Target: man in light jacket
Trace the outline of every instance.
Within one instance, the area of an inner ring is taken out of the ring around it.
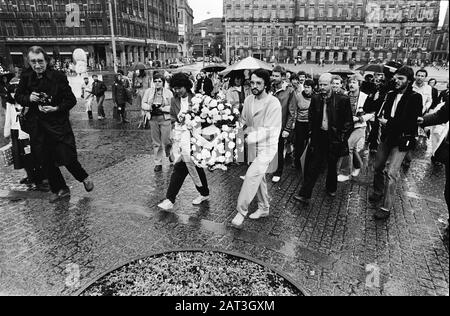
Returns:
[[[165,152],[165,156],[170,158],[170,152],[171,146],[170,135],[172,126],[170,112],[173,93],[169,90],[164,88],[165,80],[164,76],[160,74],[155,74],[153,78],[154,87],[147,89],[144,94],[142,101],[142,109],[145,115],[150,122],[151,134],[155,158],[155,172],[161,172],[164,154]]]

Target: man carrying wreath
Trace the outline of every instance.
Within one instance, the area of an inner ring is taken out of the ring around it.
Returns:
[[[249,147],[249,155],[256,151],[256,157],[250,166],[246,174],[242,188],[238,199],[237,208],[238,213],[233,220],[232,224],[237,227],[241,226],[248,213],[248,208],[256,194],[258,198],[258,210],[249,216],[252,219],[258,219],[269,215],[270,204],[265,173],[269,173],[270,166],[276,155],[278,150],[278,141],[282,126],[282,110],[280,102],[276,97],[267,94],[271,86],[270,73],[265,70],[260,69],[253,72],[250,83],[253,95],[248,96],[245,100],[242,115],[242,124],[248,128],[243,132],[247,135],[246,140]]]
[[[174,75],[170,81],[170,85],[174,93],[174,98],[172,98],[170,112],[172,123],[176,126],[173,130],[173,134],[184,134],[189,135],[186,140],[188,144],[187,149],[181,147],[181,154],[174,152],[180,149],[175,142],[173,149],[176,163],[175,163],[168,190],[167,189],[166,200],[157,206],[165,210],[173,209],[176,198],[182,186],[187,175],[190,175],[196,186],[197,190],[200,194],[193,202],[194,205],[199,205],[209,199],[209,190],[207,180],[204,169],[198,167],[191,161],[190,138],[190,132],[177,129],[184,129],[175,123],[181,123],[180,118],[183,114],[189,111],[192,106],[192,99],[194,96],[191,91],[193,86],[187,75],[180,73]]]

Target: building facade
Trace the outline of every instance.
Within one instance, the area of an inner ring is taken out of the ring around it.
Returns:
[[[225,29],[224,25],[223,18],[210,18],[194,25],[194,38],[193,36],[194,47],[193,56],[197,58],[203,56],[203,51],[205,52],[205,56],[224,57],[225,51]],[[202,29],[206,29],[206,37],[202,39]]]
[[[433,61],[439,61],[448,62],[449,60],[449,5],[447,9],[444,22],[441,28],[436,31],[434,35],[433,47],[432,58]]]
[[[100,63],[108,67],[113,67],[113,57],[111,39],[111,30],[108,0],[69,0],[34,0],[30,1],[18,0],[0,1],[0,48],[3,52],[3,64],[23,67],[27,49],[33,45],[41,45],[56,60],[70,60],[73,50],[80,47],[87,52],[90,66]],[[112,5],[114,31],[116,38],[117,55],[116,60],[117,64],[122,67],[134,62],[144,62],[148,60],[165,60],[177,57],[178,53],[177,43],[178,39],[177,4],[176,0],[110,0]]]
[[[187,0],[177,0],[178,20],[178,40],[179,44],[178,47],[178,52],[180,57],[192,57],[193,49],[193,41],[194,29],[193,22],[194,18],[192,9],[189,5]]]
[[[303,61],[317,62],[321,59],[330,62],[347,62],[352,59],[359,61],[366,61],[373,59],[431,58],[432,36],[437,27],[439,19],[439,0],[306,0],[284,0],[280,1],[262,0],[246,0],[242,1],[224,0],[224,14],[229,58],[251,56],[262,59],[285,62],[301,56]]]

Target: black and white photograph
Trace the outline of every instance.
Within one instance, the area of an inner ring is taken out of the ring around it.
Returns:
[[[308,297],[363,296],[449,296],[449,0],[0,0],[0,197],[0,296],[153,296],[162,313],[226,314],[249,312],[287,315]]]

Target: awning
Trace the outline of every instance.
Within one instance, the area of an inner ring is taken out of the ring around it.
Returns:
[[[21,52],[11,52],[10,55],[21,55],[22,57],[23,53]]]

